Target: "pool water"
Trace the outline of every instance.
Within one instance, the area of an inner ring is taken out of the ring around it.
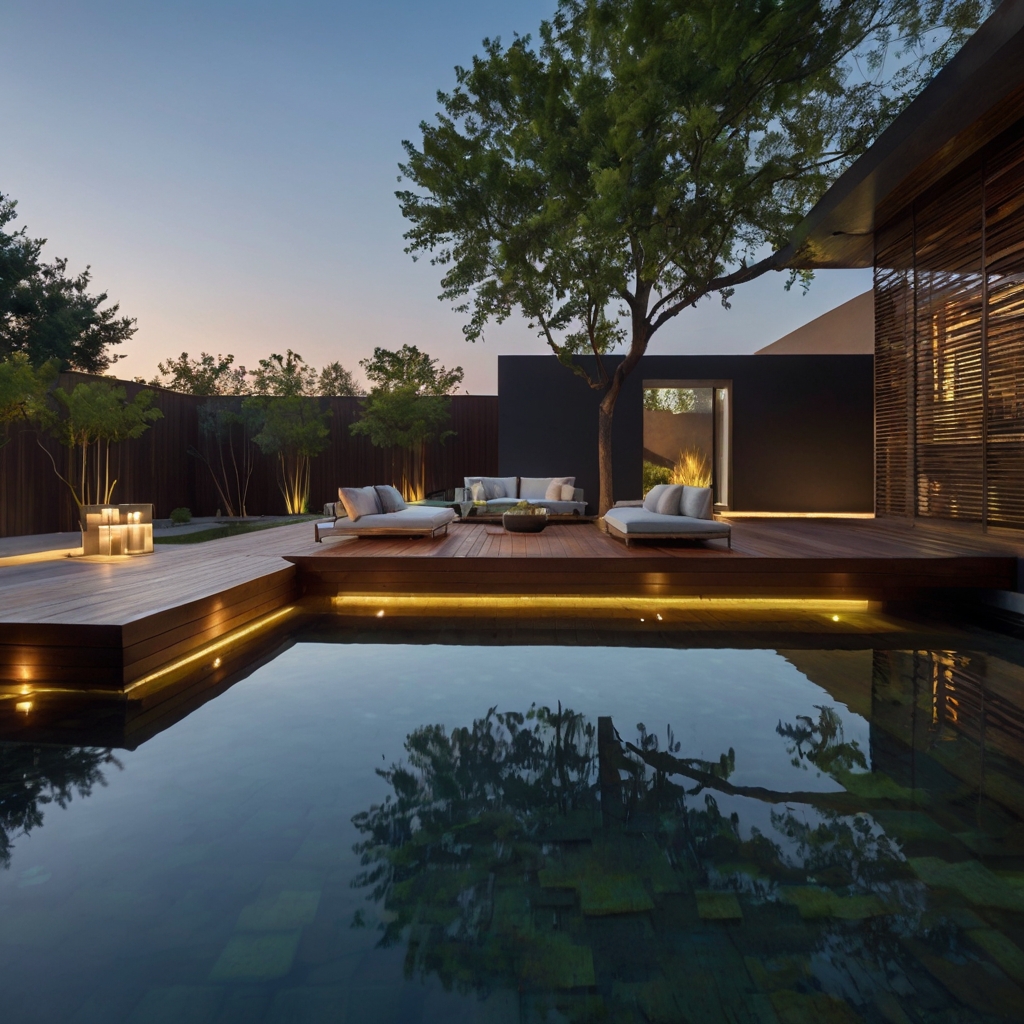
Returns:
[[[1024,1019],[1024,669],[991,653],[939,651],[768,651],[315,642],[301,641],[135,751],[0,743],[0,1017],[5,1022],[473,1022],[968,1022]]]

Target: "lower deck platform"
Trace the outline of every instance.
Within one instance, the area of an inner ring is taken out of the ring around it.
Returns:
[[[675,620],[698,632],[722,630],[711,604],[760,606],[765,628],[799,629],[799,603],[817,600],[890,603],[1019,590],[1018,560],[1024,553],[1024,539],[1016,535],[859,519],[770,519],[733,522],[732,550],[723,542],[625,545],[602,532],[598,524],[552,524],[540,535],[511,535],[494,525],[459,523],[436,539],[334,538],[316,545],[311,522],[200,544],[158,548],[152,556],[106,560],[37,555],[0,558],[0,696],[16,701],[46,687],[144,696],[146,689],[165,687],[173,675],[226,672],[229,645],[261,630],[280,628],[294,609],[359,617],[384,616],[384,604],[410,619],[473,618],[482,629],[492,620],[543,619],[553,623],[644,616],[631,601],[673,600]],[[767,612],[771,604],[788,609],[781,619]]]

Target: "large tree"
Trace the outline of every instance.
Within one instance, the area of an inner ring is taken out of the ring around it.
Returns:
[[[427,252],[444,270],[441,297],[469,316],[463,332],[471,342],[481,338],[486,324],[521,312],[559,359],[601,393],[598,422],[601,512],[613,503],[611,440],[614,408],[621,388],[662,326],[705,297],[718,295],[726,305],[734,287],[787,264],[794,229],[821,194],[961,44],[993,5],[986,0],[560,0],[555,17],[541,25],[536,42],[519,37],[508,47],[489,39],[469,68],[457,68],[455,90],[437,95],[441,109],[433,123],[423,122],[420,146],[407,142],[402,173],[414,186],[396,194],[409,221],[408,252]],[[611,369],[602,357],[622,344],[625,357]],[[590,373],[576,357],[591,354],[597,371]]]
[[[119,357],[108,350],[132,337],[136,331],[135,318],[120,317],[118,304],[104,306],[108,298],[106,293],[90,294],[91,272],[89,266],[79,275],[68,275],[66,258],[44,263],[41,253],[46,240],[30,238],[24,228],[11,232],[3,229],[16,218],[16,203],[0,193],[0,359],[22,352],[36,367],[55,358],[61,368],[102,374]]]

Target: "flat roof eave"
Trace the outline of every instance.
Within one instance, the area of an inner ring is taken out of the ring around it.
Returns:
[[[875,230],[934,183],[1024,116],[1024,0],[1005,0],[956,55],[828,191],[798,227],[784,257],[785,266],[802,269],[863,268],[873,266]]]

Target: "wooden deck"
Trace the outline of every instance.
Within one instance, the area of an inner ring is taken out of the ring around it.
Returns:
[[[427,539],[348,538],[327,540],[314,551],[287,556],[299,569],[305,594],[320,596],[343,594],[522,594],[756,597],[843,597],[882,601],[910,600],[930,591],[965,588],[1016,589],[1018,556],[1024,555],[1024,540],[1010,533],[999,535],[861,519],[766,519],[734,521],[732,550],[722,541],[688,544],[635,543],[630,547],[602,532],[598,526],[552,524],[538,535],[508,535],[498,527],[455,523],[446,537]]]
[[[313,546],[312,524],[298,524],[195,545],[157,546],[153,555],[126,559],[59,558],[37,561],[28,556],[0,559],[0,686],[43,679],[52,684],[71,683],[94,689],[120,689],[164,665],[293,602],[299,593],[296,569],[281,556]]]
[[[1016,590],[1024,537],[872,520],[736,520],[731,552],[721,540],[702,545],[640,544],[628,548],[602,532],[597,524],[551,525],[540,535],[509,535],[496,526],[455,524],[447,536],[435,539],[334,538],[314,545],[312,524],[304,523],[195,545],[158,547],[155,555],[123,560],[60,558],[45,554],[0,558],[0,694],[14,695],[42,685],[121,693],[146,684],[173,663],[207,656],[213,643],[227,642],[293,606],[314,611],[334,607],[336,597],[418,596],[423,615],[432,615],[430,594],[440,609],[446,599],[521,598],[519,609],[561,596],[580,600],[553,607],[549,615],[601,613],[600,601],[646,598],[852,598],[878,602],[912,600],[945,590]],[[213,653],[199,668],[214,674],[228,670]],[[702,629],[717,628],[714,615],[694,621]]]

